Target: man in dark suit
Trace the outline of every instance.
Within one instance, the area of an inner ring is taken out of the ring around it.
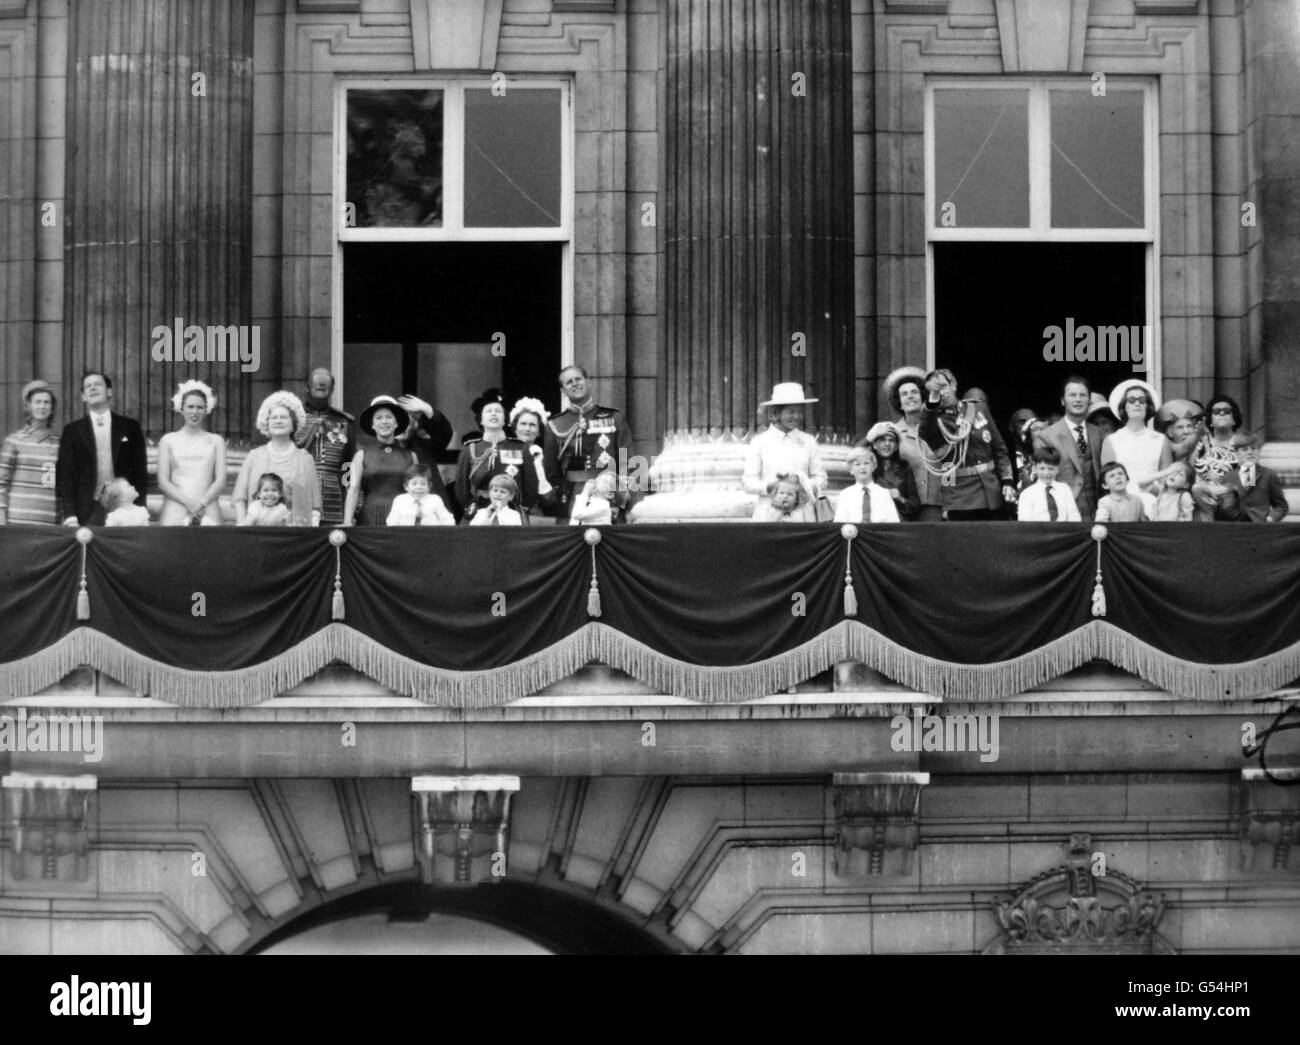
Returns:
[[[61,436],[56,469],[56,487],[64,525],[101,525],[106,514],[97,500],[104,485],[116,477],[126,478],[138,492],[136,505],[144,505],[148,481],[146,445],[139,421],[110,411],[112,381],[100,371],[89,371],[83,377],[82,398],[87,415],[66,425]]]
[[[1086,422],[1092,387],[1085,377],[1072,375],[1065,379],[1062,388],[1061,403],[1066,415],[1062,419],[1039,431],[1034,437],[1034,446],[1048,446],[1056,450],[1061,459],[1057,479],[1071,488],[1081,519],[1091,522],[1096,511],[1101,447],[1103,436],[1098,426]]]

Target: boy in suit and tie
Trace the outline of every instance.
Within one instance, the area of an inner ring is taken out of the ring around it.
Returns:
[[[1069,487],[1079,514],[1084,521],[1092,521],[1096,509],[1100,468],[1100,453],[1104,435],[1098,427],[1087,420],[1091,396],[1091,387],[1086,377],[1071,375],[1063,381],[1061,401],[1066,416],[1036,433],[1033,439],[1034,447],[1049,446],[1057,452],[1060,464],[1056,479]]]
[[[87,371],[82,380],[82,400],[86,407],[87,415],[67,425],[61,438],[56,467],[56,487],[64,526],[104,524],[106,512],[98,502],[99,493],[115,478],[125,478],[136,491],[135,505],[146,506],[145,493],[148,486],[147,456],[144,436],[138,420],[110,412],[112,381],[103,372]]]
[[[1070,488],[1058,479],[1061,457],[1052,446],[1035,446],[1033,454],[1035,482],[1023,491],[1018,501],[1018,520],[1034,522],[1080,522],[1081,518]]]

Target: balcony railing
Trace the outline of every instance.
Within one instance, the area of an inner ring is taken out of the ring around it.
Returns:
[[[496,706],[536,692],[596,660],[663,692],[701,702],[738,702],[782,691],[851,660],[917,691],[964,700],[1000,700],[1100,658],[1175,695],[1197,699],[1238,699],[1273,691],[1300,676],[1300,529],[1277,526],[1116,525],[1103,540],[1079,525],[947,523],[876,527],[655,525],[609,528],[268,530],[160,528],[82,530],[14,526],[0,530],[0,698],[23,697],[53,684],[78,665],[90,665],[140,692],[186,706],[233,707],[271,699],[331,663],[345,662],[392,691],[446,707]]]

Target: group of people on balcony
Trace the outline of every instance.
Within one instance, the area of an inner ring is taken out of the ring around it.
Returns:
[[[846,461],[855,484],[841,494],[833,510],[826,495],[827,476],[816,440],[802,431],[804,407],[817,402],[794,383],[779,384],[764,404],[770,427],[749,442],[743,487],[757,496],[755,521],[877,522],[1017,519],[1021,521],[1281,521],[1289,509],[1278,475],[1259,463],[1262,440],[1243,429],[1242,410],[1229,395],[1214,395],[1209,411],[1193,400],[1174,400],[1162,405],[1156,388],[1141,379],[1122,380],[1106,398],[1093,391],[1087,378],[1072,374],[1061,383],[1061,415],[1044,421],[1025,408],[1012,414],[1012,445],[1009,449],[990,413],[986,395],[976,387],[961,396],[952,371],[902,367],[885,378],[884,392],[897,417],[874,424]]]
[[[891,522],[1019,518],[1023,521],[1280,521],[1288,506],[1277,476],[1259,462],[1261,441],[1243,428],[1242,410],[1230,396],[1215,395],[1208,411],[1191,399],[1161,403],[1157,389],[1139,378],[1122,381],[1104,398],[1076,374],[1061,384],[1061,416],[1042,420],[1026,409],[1013,413],[1010,446],[993,420],[986,397],[977,387],[961,395],[952,371],[902,367],[885,378],[884,395],[897,416],[874,424],[846,460],[853,482],[832,508],[818,440],[804,430],[804,408],[816,403],[797,383],[780,383],[762,406],[769,424],[750,440],[741,484],[756,497],[755,521]],[[520,398],[508,413],[498,394],[482,396],[472,407],[482,430],[463,440],[450,491],[436,465],[453,438],[451,422],[418,396],[377,396],[357,420],[330,405],[334,379],[325,369],[312,372],[305,402],[292,392],[277,390],[260,403],[255,425],[266,441],[247,453],[231,496],[238,525],[522,525],[544,514],[582,525],[616,522],[628,500],[625,458],[632,439],[618,410],[595,403],[586,371],[570,365],[558,377],[570,405],[552,417],[537,398]],[[148,522],[146,443],[138,421],[112,411],[112,381],[93,370],[81,382],[85,416],[55,431],[55,390],[39,379],[22,389],[26,424],[0,445],[0,523],[141,525]],[[201,380],[182,382],[171,402],[182,423],[158,442],[157,480],[163,525],[218,525],[227,472],[225,441],[206,427],[217,398]],[[359,448],[356,429],[372,438]]]
[[[238,525],[523,525],[543,513],[576,523],[611,523],[627,501],[626,486],[617,479],[632,438],[618,410],[596,403],[586,370],[571,365],[559,373],[570,406],[552,417],[537,398],[520,398],[508,415],[499,393],[487,394],[472,405],[481,430],[462,440],[452,488],[445,487],[437,463],[455,434],[447,418],[418,396],[377,396],[358,419],[329,405],[334,383],[329,371],[315,370],[308,381],[306,402],[290,391],[275,391],[261,402],[255,424],[264,441],[245,456],[231,496]],[[145,525],[150,521],[145,497],[149,482],[146,442],[139,422],[112,410],[112,381],[106,374],[90,370],[81,381],[85,415],[57,431],[55,389],[45,381],[32,381],[22,391],[26,424],[0,445],[0,523],[87,525]],[[159,439],[156,486],[164,499],[159,524],[209,526],[223,522],[219,501],[227,485],[227,451],[224,439],[206,427],[218,399],[203,381],[189,380],[180,384],[171,402],[182,424]],[[359,447],[357,429],[372,438]]]

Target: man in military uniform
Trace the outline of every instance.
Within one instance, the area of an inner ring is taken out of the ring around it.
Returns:
[[[557,492],[557,516],[566,520],[574,497],[587,481],[608,470],[613,470],[619,477],[618,490],[614,504],[616,519],[629,500],[626,476],[626,457],[631,451],[633,435],[617,409],[596,404],[586,371],[579,366],[568,366],[559,373],[559,384],[570,402],[568,408],[552,417],[543,428],[543,462],[548,480]]]
[[[330,401],[335,382],[329,370],[321,368],[313,371],[307,383],[308,394],[304,402],[306,421],[297,434],[296,443],[313,457],[321,490],[321,526],[341,525],[345,498],[343,470],[345,464],[351,462],[356,450],[355,443],[356,422],[352,416],[331,406]]]
[[[970,396],[958,401],[956,377],[948,370],[936,370],[926,376],[925,386],[929,396],[918,434],[928,448],[922,450],[925,467],[939,478],[945,516],[952,521],[1000,519],[1004,502],[1015,503],[1016,497],[1011,461],[1003,438],[988,413],[986,400]]]

